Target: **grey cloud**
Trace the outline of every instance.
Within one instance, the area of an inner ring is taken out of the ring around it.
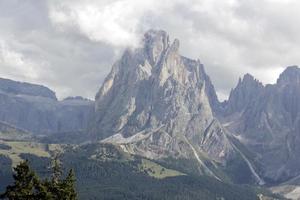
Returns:
[[[75,30],[62,31],[55,28],[48,17],[48,8],[46,1],[16,1],[1,1],[0,10],[3,15],[0,21],[1,25],[6,25],[7,30],[0,33],[0,38],[10,50],[21,55],[25,65],[16,69],[13,63],[9,65],[5,63],[1,63],[0,68],[0,75],[6,77],[24,81],[33,82],[49,86],[57,91],[59,97],[71,95],[82,95],[92,98],[96,92],[109,69],[115,55],[115,48],[109,45],[99,42],[93,42],[88,39]],[[37,73],[37,77],[31,77],[23,73],[27,69],[32,68]]]
[[[284,66],[300,63],[300,39],[299,35],[300,3],[296,1],[254,0],[250,1],[242,0],[230,0],[221,2],[216,0],[189,1],[177,0],[163,2],[156,0],[145,0],[142,5],[139,0],[108,1],[84,0],[39,1],[33,0],[2,0],[0,4],[0,26],[0,44],[5,47],[0,56],[5,56],[9,58],[0,60],[0,76],[48,85],[57,91],[60,98],[69,95],[82,95],[92,98],[106,75],[109,71],[113,62],[117,59],[124,48],[124,44],[130,45],[134,43],[134,38],[141,37],[143,32],[150,28],[166,29],[172,38],[179,38],[181,42],[181,53],[186,56],[201,60],[215,85],[219,94],[224,98],[236,83],[239,77],[246,73],[251,73],[264,82],[274,81]],[[59,11],[53,21],[53,9]],[[126,34],[125,40],[121,34]]]

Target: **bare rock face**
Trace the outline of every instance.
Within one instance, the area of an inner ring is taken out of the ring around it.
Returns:
[[[62,132],[80,131],[86,129],[93,107],[93,102],[88,100],[77,97],[73,98],[68,98],[62,101],[58,101],[53,91],[46,87],[28,83],[23,83],[6,79],[0,79],[0,123],[4,123],[22,130],[41,135]]]
[[[248,106],[256,100],[259,95],[263,92],[264,87],[262,83],[255,79],[252,75],[248,74],[247,74],[245,75],[244,75],[243,79],[240,78],[237,85],[235,89],[231,90],[229,98],[227,102],[225,102],[225,109],[224,111],[225,115],[229,115],[234,113],[241,112]]]
[[[272,182],[279,182],[286,181],[300,174],[300,162],[299,158],[300,150],[299,146],[300,138],[300,70],[297,66],[290,66],[280,76],[276,84],[272,85],[262,86],[259,82],[247,81],[243,81],[239,83],[236,89],[232,92],[227,105],[230,112],[226,113],[224,119],[224,125],[235,134],[246,147],[256,155],[256,159],[261,167],[260,173],[268,180]]]
[[[224,163],[232,153],[233,149],[220,123],[213,116],[210,101],[213,87],[200,62],[183,57],[179,53],[179,40],[169,41],[169,37],[165,31],[150,30],[145,34],[143,47],[135,50],[126,50],[120,60],[116,62],[96,97],[95,106],[95,112],[94,131],[98,138],[106,142],[119,143],[125,151],[155,159],[166,157],[199,157],[200,154],[209,159]]]

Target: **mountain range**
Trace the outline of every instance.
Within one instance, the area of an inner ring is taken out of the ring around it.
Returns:
[[[161,30],[150,30],[144,34],[141,46],[135,49],[126,49],[120,59],[114,63],[111,70],[93,101],[78,97],[58,101],[54,92],[43,86],[4,79],[0,79],[0,131],[5,132],[12,129],[31,134],[35,141],[51,143],[74,143],[81,145],[80,149],[86,153],[84,144],[91,144],[112,145],[124,154],[149,160],[170,169],[176,170],[180,173],[199,176],[207,176],[222,183],[247,184],[269,188],[284,195],[289,198],[295,199],[300,198],[297,186],[300,182],[300,161],[298,157],[300,150],[298,143],[300,142],[300,68],[293,66],[287,67],[282,73],[275,84],[264,85],[248,73],[239,80],[237,85],[230,93],[228,100],[220,102],[217,97],[213,84],[205,71],[204,66],[200,61],[184,57],[179,52],[180,43],[178,39],[171,41],[168,34]]]

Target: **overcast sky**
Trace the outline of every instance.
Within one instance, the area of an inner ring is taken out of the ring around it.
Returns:
[[[181,45],[180,51],[182,55],[196,59],[200,59],[213,82],[221,99],[225,98],[231,88],[235,86],[239,77],[249,72],[264,83],[273,83],[285,66],[300,64],[300,0],[293,0],[160,0],[0,0],[0,77],[10,78],[16,80],[36,83],[45,85],[55,90],[59,98],[78,95],[93,98],[110,69],[113,62],[119,58],[124,48],[131,45],[137,44],[145,31],[151,28],[167,30],[171,38],[179,38]]]

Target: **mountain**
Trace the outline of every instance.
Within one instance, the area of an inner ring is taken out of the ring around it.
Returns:
[[[54,92],[48,88],[43,86],[29,83],[13,81],[8,79],[0,78],[0,91],[5,93],[19,95],[38,96],[52,99],[56,100],[57,99],[55,93],[56,92]]]
[[[287,67],[279,77],[275,84],[263,86],[262,84],[249,75],[246,75],[243,80],[239,82],[237,86],[231,93],[228,101],[225,107],[225,112],[221,114],[224,126],[230,130],[239,140],[242,143],[252,152],[257,163],[260,167],[260,174],[270,183],[281,183],[299,175],[300,173],[300,161],[298,156],[300,152],[299,144],[300,140],[300,69],[296,66]]]
[[[261,199],[283,199],[265,191],[261,186],[276,186],[272,190],[294,197],[298,189],[300,164],[297,158],[299,151],[299,102],[299,68],[295,66],[289,67],[280,76],[276,84],[265,86],[248,73],[240,80],[227,101],[220,103],[212,83],[200,61],[187,58],[179,53],[179,39],[171,40],[167,33],[161,30],[149,30],[144,36],[140,47],[126,50],[119,60],[115,63],[96,96],[95,102],[79,97],[69,97],[61,101],[57,100],[54,92],[43,86],[4,79],[0,79],[0,165],[0,178],[8,184],[11,180],[11,168],[23,159],[28,159],[41,176],[49,175],[46,169],[55,151],[60,151],[64,169],[74,168],[76,175],[80,199]],[[241,184],[253,184],[252,188]],[[296,184],[291,187],[285,183]]]
[[[0,79],[0,121],[11,126],[36,134],[46,134],[59,132],[74,131],[82,130],[86,128],[93,106],[93,102],[82,98],[68,98],[62,101],[58,101],[53,91],[46,87],[38,85],[18,82],[12,80]]]
[[[231,137],[230,133],[224,128],[214,114],[218,109],[212,109],[216,106],[221,106],[218,100],[213,86],[201,63],[197,60],[187,58],[179,54],[179,40],[170,41],[166,32],[159,30],[151,30],[144,34],[143,43],[140,48],[126,50],[123,55],[113,66],[111,71],[104,82],[96,97],[95,104],[95,111],[91,129],[95,138],[105,143],[118,144],[124,151],[134,155],[138,155],[159,161],[182,170],[187,173],[205,174],[219,179],[235,181],[242,183],[263,183],[252,166],[252,162],[244,154],[240,143]]]
[[[155,158],[173,155],[182,155],[186,157],[190,156],[184,149],[195,149],[204,153],[210,158],[218,161],[222,161],[231,155],[232,148],[219,122],[213,116],[208,96],[210,83],[205,72],[202,64],[198,61],[192,60],[184,57],[179,54],[179,42],[176,38],[171,44],[167,32],[151,30],[145,34],[143,47],[135,50],[126,50],[121,59],[115,63],[111,71],[97,95],[95,103],[95,128],[97,136],[100,138],[119,143],[125,143],[125,148],[133,153],[141,153],[150,157]]]

